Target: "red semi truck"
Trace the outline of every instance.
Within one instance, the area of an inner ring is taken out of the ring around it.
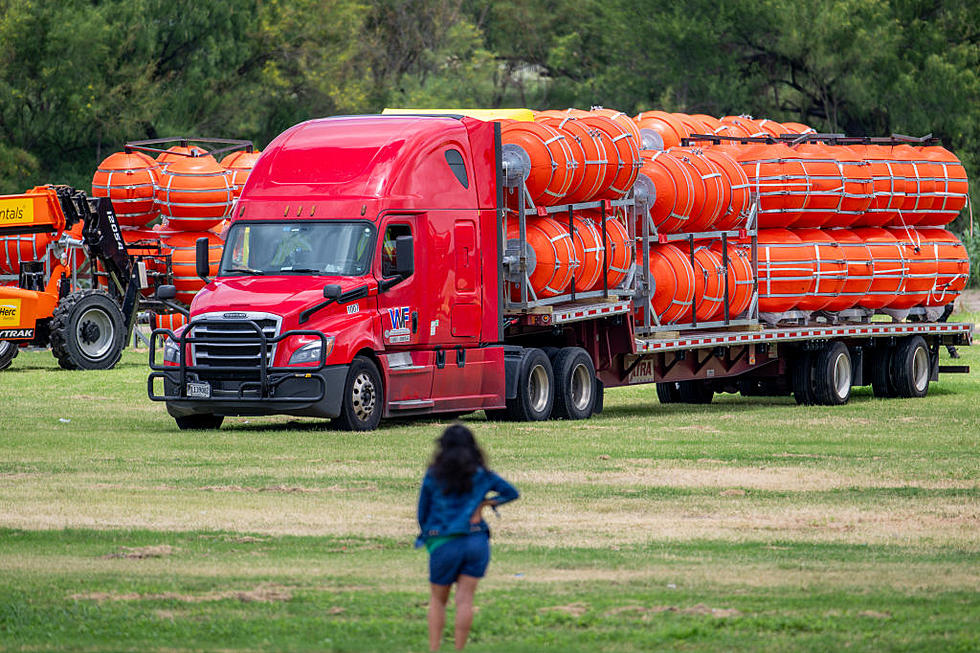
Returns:
[[[964,366],[939,365],[940,348],[971,344],[972,325],[933,321],[825,323],[768,327],[759,323],[757,309],[745,319],[733,315],[690,331],[658,330],[636,316],[635,307],[650,302],[645,257],[649,234],[630,233],[637,255],[633,272],[620,286],[537,301],[527,293],[528,250],[523,247],[526,202],[505,201],[505,195],[522,194],[521,161],[501,145],[500,124],[462,116],[391,115],[334,117],[305,122],[286,131],[271,143],[255,166],[234,209],[217,275],[193,300],[189,325],[175,332],[156,330],[151,339],[149,397],[164,402],[180,428],[219,428],[225,416],[280,414],[332,418],[341,429],[374,430],[382,418],[486,411],[489,418],[518,420],[583,419],[601,411],[604,387],[655,382],[661,402],[707,403],[719,391],[752,395],[793,395],[803,404],[845,404],[854,385],[872,385],[876,396],[923,396],[940,372],[964,372]],[[572,209],[634,212],[643,199],[632,194],[620,200],[533,209],[539,214],[571,219]],[[198,245],[198,275],[209,275],[206,242]],[[752,223],[745,230],[712,234],[719,239],[753,236]],[[518,242],[508,235],[507,223],[520,225]],[[159,296],[166,301],[174,291],[163,287]],[[518,293],[503,290],[516,279]]]

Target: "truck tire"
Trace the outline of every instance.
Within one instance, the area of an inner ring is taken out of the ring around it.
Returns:
[[[552,416],[559,419],[577,420],[586,419],[592,415],[597,393],[595,371],[591,357],[584,349],[576,347],[567,347],[559,350],[552,360],[555,385]]]
[[[814,398],[816,403],[820,405],[842,405],[848,402],[851,391],[851,385],[853,372],[850,353],[846,345],[841,342],[833,342],[826,345],[814,355],[813,362]]]
[[[376,366],[369,358],[362,356],[355,356],[349,368],[345,384],[340,415],[332,421],[340,430],[357,431],[367,431],[377,429],[384,409],[384,393],[380,375]]]
[[[13,360],[19,354],[19,347],[16,343],[8,341],[2,341],[0,344],[0,370],[4,370],[10,366]]]
[[[796,358],[791,369],[791,383],[795,400],[800,405],[814,405],[815,401],[813,378],[813,353],[808,351],[801,351]]]
[[[174,418],[179,430],[215,430],[219,429],[223,422],[224,417],[219,415],[207,414],[196,414],[192,415],[184,416]]]
[[[661,404],[669,404],[681,402],[676,382],[662,382],[660,383],[656,383],[656,391],[658,399]]]
[[[912,336],[898,345],[891,357],[891,380],[896,396],[906,398],[913,398],[924,397],[928,391],[932,369],[931,358],[927,343],[921,336]]]
[[[892,367],[891,362],[895,352],[893,347],[887,346],[880,346],[875,348],[872,364],[872,388],[874,396],[878,398],[893,398],[897,396],[897,391],[892,376]]]
[[[515,398],[507,400],[507,412],[509,420],[518,421],[543,421],[550,417],[554,401],[554,375],[551,363],[547,355],[541,349],[531,348],[522,352],[517,382],[517,393]]]
[[[51,324],[51,350],[63,369],[95,370],[110,369],[116,365],[126,344],[125,321],[119,306],[106,292],[99,290],[75,291],[63,298],[53,313]]]
[[[688,381],[682,381],[677,383],[677,391],[680,403],[693,404],[709,404],[713,401],[714,392],[708,382],[703,380],[690,380]]]

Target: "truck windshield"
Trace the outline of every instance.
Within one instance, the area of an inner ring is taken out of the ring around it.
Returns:
[[[375,235],[375,226],[365,222],[303,222],[237,222],[232,225],[227,236],[219,272],[220,276],[279,274],[304,274],[338,276],[362,276],[369,270]]]

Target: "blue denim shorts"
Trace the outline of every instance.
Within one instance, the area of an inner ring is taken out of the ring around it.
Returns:
[[[454,538],[443,544],[430,553],[429,564],[429,582],[436,585],[452,585],[460,575],[465,575],[480,578],[484,576],[490,560],[490,554],[489,535],[484,532],[479,532]]]

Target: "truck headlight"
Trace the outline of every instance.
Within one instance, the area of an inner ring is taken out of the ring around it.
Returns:
[[[325,350],[323,353],[324,360],[330,356],[334,343],[334,337],[326,337],[325,342],[318,340],[302,346],[293,353],[288,361],[290,365],[309,363],[319,363],[321,356],[321,348],[325,346]]]
[[[164,362],[177,364],[179,361],[179,345],[177,341],[170,338],[165,338],[163,345],[163,358]]]

